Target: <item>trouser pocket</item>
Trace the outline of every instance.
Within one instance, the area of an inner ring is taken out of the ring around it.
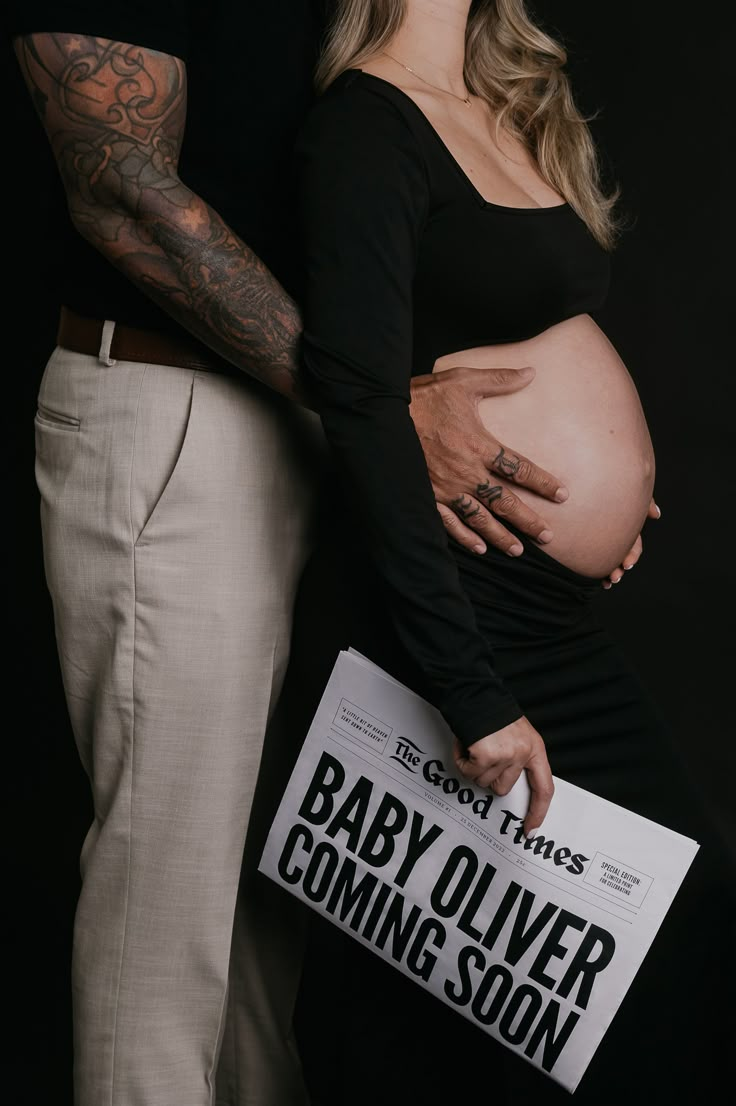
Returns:
[[[133,542],[137,545],[164,515],[180,474],[185,458],[193,416],[196,372],[192,370],[148,365],[141,384],[132,450],[130,493],[130,517]]]
[[[80,430],[81,420],[78,416],[55,410],[44,404],[39,401],[38,404],[35,419],[36,425],[45,428],[75,432]]]

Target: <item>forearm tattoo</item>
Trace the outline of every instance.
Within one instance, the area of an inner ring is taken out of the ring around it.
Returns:
[[[186,117],[186,77],[184,64],[175,57],[105,39],[72,34],[33,34],[16,40],[16,51],[38,112],[49,136],[67,193],[71,217],[80,233],[172,316],[228,360],[275,389],[298,398],[297,372],[301,319],[295,304],[257,256],[234,233],[216,213],[178,178],[178,164]]]
[[[505,451],[502,446],[492,464],[493,469],[508,477],[512,477],[516,475],[518,471],[520,463],[519,459],[513,459],[505,455]]]

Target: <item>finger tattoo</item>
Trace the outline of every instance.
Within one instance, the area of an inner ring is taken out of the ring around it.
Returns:
[[[449,505],[461,519],[466,520],[476,515],[480,512],[480,506],[466,495],[462,495],[451,501]]]
[[[514,476],[518,471],[520,462],[518,458],[514,459],[505,455],[505,451],[502,446],[492,464],[493,469],[499,471],[503,474],[509,476]]]
[[[488,504],[499,498],[503,495],[503,488],[499,485],[491,485],[488,483],[479,483],[476,488],[476,494],[477,498]]]

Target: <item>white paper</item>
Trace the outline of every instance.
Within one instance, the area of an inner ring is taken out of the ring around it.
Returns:
[[[443,1001],[571,1091],[575,1089],[645,955],[698,849],[697,843],[555,777],[555,796],[542,828],[526,839],[520,829],[529,801],[525,775],[507,796],[499,797],[466,781],[453,765],[451,733],[438,711],[353,650],[339,656],[269,834],[259,869]]]

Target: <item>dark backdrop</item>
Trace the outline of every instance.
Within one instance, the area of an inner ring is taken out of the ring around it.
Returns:
[[[728,74],[735,49],[716,24],[681,23],[673,17],[674,6],[666,2],[602,4],[540,0],[535,6],[547,26],[566,42],[579,104],[598,115],[592,124],[610,178],[620,182],[631,225],[614,256],[612,293],[599,320],[632,372],[648,417],[658,459],[656,493],[663,519],[647,525],[643,560],[618,587],[600,595],[599,605],[612,630],[623,639],[659,701],[696,779],[705,788],[725,832],[732,833],[734,759],[732,609],[733,579],[728,541],[733,532],[733,291],[733,177],[728,165]],[[16,506],[8,536],[14,559],[5,584],[10,678],[6,693],[9,812],[6,871],[11,931],[4,948],[15,990],[6,1005],[18,1034],[5,1066],[23,1075],[14,1106],[70,1103],[70,1020],[68,980],[72,916],[78,888],[78,852],[92,812],[66,716],[55,650],[51,610],[44,582],[33,460],[33,418],[38,384],[54,339],[55,313],[50,287],[54,267],[64,262],[45,251],[45,230],[61,205],[51,158],[7,45],[3,57],[6,160],[3,255],[6,279],[5,363],[8,463]]]

